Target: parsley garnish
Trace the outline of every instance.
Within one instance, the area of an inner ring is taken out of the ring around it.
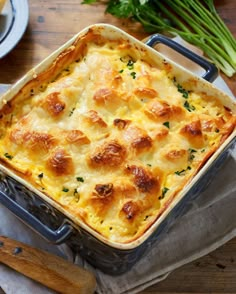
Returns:
[[[130,74],[133,78],[134,80],[136,77],[136,72],[131,72],[131,74]]]
[[[167,121],[162,124],[168,128],[170,128],[170,125],[168,121]]]
[[[196,110],[194,109],[196,108],[192,105],[190,105],[188,101],[185,101],[184,106],[189,112]]]
[[[42,179],[44,175],[45,174],[41,173],[38,175],[38,178]]]
[[[180,176],[186,174],[184,173],[188,170],[191,170],[191,168],[189,165],[187,168],[180,171],[176,171],[175,174]]]
[[[123,73],[124,71],[124,69],[121,69],[119,72],[119,73]]]
[[[62,189],[63,192],[68,192],[70,190],[68,188],[64,187]]]
[[[178,92],[182,93],[182,96],[187,99],[189,95],[189,91],[188,91],[181,86],[183,85],[177,84],[177,86]]]
[[[189,148],[191,149],[187,150],[189,151],[189,159],[188,157],[189,161],[192,161],[195,157],[196,156],[192,153],[194,153],[198,152],[194,149]]]
[[[75,109],[75,107],[73,108],[72,109],[69,114],[69,116],[73,116],[72,115]]]
[[[169,188],[165,187],[162,189],[162,193],[160,197],[159,195],[159,199],[163,199],[168,191],[169,191]]]
[[[84,181],[83,177],[76,177],[76,180],[80,182],[84,182]]]
[[[8,153],[5,153],[4,156],[10,160],[14,159],[13,158],[13,156]]]
[[[128,69],[131,70],[134,68],[134,62],[131,60],[129,60],[127,64]]]

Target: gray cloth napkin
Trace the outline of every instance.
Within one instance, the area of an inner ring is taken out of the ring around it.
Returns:
[[[0,205],[0,217],[1,221],[0,234],[10,237],[61,256],[94,272],[97,279],[97,292],[101,294],[113,294],[138,293],[149,286],[162,280],[168,276],[168,273],[183,265],[211,252],[232,238],[236,236],[236,215],[235,211],[236,205],[236,146],[229,151],[228,157],[221,168],[203,193],[188,206],[188,209],[185,214],[172,224],[166,233],[162,234],[151,248],[129,272],[119,276],[110,276],[95,269],[85,261],[81,259],[79,255],[74,256],[68,247],[64,245],[58,246],[54,246],[48,243],[38,235],[27,227],[5,208]],[[10,269],[3,265],[0,265],[0,285],[7,294],[46,294],[54,292]],[[218,87],[232,96],[233,96],[221,77],[218,77],[214,83]],[[187,64],[191,70],[198,73],[198,67]],[[183,61],[185,67],[188,61],[184,60]],[[176,57],[181,64],[180,57]],[[174,52],[170,52],[171,57]]]

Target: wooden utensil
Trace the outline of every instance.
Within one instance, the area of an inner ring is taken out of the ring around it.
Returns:
[[[35,248],[25,244],[0,235],[0,262],[1,262],[17,271],[34,280],[60,293],[87,294],[94,293],[96,285],[96,281],[94,275],[88,271],[77,266],[67,261],[62,258],[44,251]]]

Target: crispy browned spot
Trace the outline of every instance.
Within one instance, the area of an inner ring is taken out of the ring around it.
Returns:
[[[150,136],[146,133],[146,131],[138,127],[130,125],[128,128],[124,130],[123,136],[126,141],[131,144],[132,147],[139,150],[142,149],[146,148],[150,148],[152,145],[152,140]]]
[[[152,139],[148,136],[144,137],[142,137],[134,139],[134,141],[132,143],[132,147],[137,148],[135,149],[139,149],[148,148],[152,146]]]
[[[117,88],[123,81],[123,80],[121,76],[122,75],[116,75],[113,80],[112,83],[112,87],[113,87]]]
[[[43,149],[43,150],[47,151],[54,146],[55,146],[56,142],[56,138],[55,138],[51,135],[46,133],[42,133],[34,132],[31,134],[30,141],[30,145],[33,149],[35,148],[39,149]]]
[[[59,97],[60,93],[58,92],[55,92],[51,93],[47,96],[45,102],[44,100],[43,106],[51,115],[56,117],[57,116],[61,114],[65,108],[66,105],[65,104]]]
[[[138,213],[140,210],[140,206],[139,208],[138,204],[133,201],[129,201],[125,203],[122,208],[122,212],[125,214],[126,218],[126,219],[130,220],[134,219],[134,218]]]
[[[116,119],[114,119],[113,123],[119,130],[120,128],[120,130],[125,128],[127,124],[128,125],[130,122],[130,120],[126,120],[118,118]]]
[[[74,169],[73,162],[71,156],[63,149],[57,149],[51,154],[47,161],[47,166],[49,170],[53,172],[55,175],[59,176],[72,174]]]
[[[148,193],[158,190],[160,185],[158,180],[156,176],[155,178],[152,173],[148,170],[143,167],[134,165],[131,165],[127,167],[127,171],[133,175],[134,177],[134,183],[138,188],[141,192]]]
[[[166,128],[161,130],[160,130],[156,132],[154,132],[153,137],[154,139],[160,141],[164,139],[168,136],[169,132],[170,131]]]
[[[165,157],[169,160],[173,160],[177,159],[182,158],[187,155],[187,150],[183,149],[179,149],[181,150],[172,150],[167,153],[166,153]]]
[[[11,131],[10,136],[10,140],[16,144],[19,145],[23,145],[23,143],[26,148],[29,148],[33,150],[47,151],[54,147],[57,141],[55,137],[49,134],[45,133],[25,131],[19,129],[15,129]]]
[[[139,87],[135,89],[134,92],[138,97],[143,98],[145,97],[150,98],[154,98],[158,96],[158,94],[156,90],[151,88],[145,87]]]
[[[165,102],[161,102],[156,100],[148,103],[147,108],[149,113],[155,118],[159,118],[159,117],[167,119],[170,117],[171,112],[171,108],[169,104]]]
[[[94,95],[93,98],[96,102],[101,103],[105,103],[107,101],[111,101],[116,99],[117,97],[116,91],[112,89],[108,88],[102,88],[98,90],[97,90]]]
[[[199,120],[192,122],[191,123],[186,125],[181,129],[181,133],[183,134],[187,133],[186,134],[194,137],[197,136],[201,136],[202,134],[201,128],[201,124]]]
[[[93,110],[91,110],[86,113],[86,117],[90,120],[90,122],[97,124],[102,127],[106,127],[107,125],[105,121],[98,115],[97,111]]]
[[[107,183],[109,184],[97,184],[95,187],[95,192],[96,190],[95,194],[102,198],[111,196],[113,193],[113,184],[111,183]]]
[[[152,119],[159,121],[167,120],[172,119],[180,119],[181,117],[184,113],[183,109],[179,106],[173,105],[169,105],[167,102],[163,101],[153,100],[148,103],[146,108],[145,111],[146,115],[147,115]]]
[[[82,144],[86,144],[90,143],[90,141],[87,137],[82,131],[78,130],[70,130],[66,132],[67,134],[66,133],[66,138],[67,142],[72,143],[78,143],[79,145]]]
[[[196,120],[198,121],[191,122],[191,123],[186,125],[180,130],[180,134],[181,134],[187,138],[190,141],[193,146],[197,148],[201,148],[204,144],[204,139],[202,133],[201,124],[200,120]]]
[[[96,148],[94,153],[90,155],[90,159],[92,164],[108,166],[116,166],[120,165],[123,161],[126,155],[126,148],[118,143],[119,142],[112,140],[114,141],[107,142],[103,145]]]

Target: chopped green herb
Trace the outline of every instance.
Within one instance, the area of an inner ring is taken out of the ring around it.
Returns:
[[[163,199],[168,191],[169,191],[169,188],[165,187],[162,189],[162,193],[160,197],[159,195],[159,199]]]
[[[217,128],[216,130],[215,128],[215,132],[218,133],[221,131]]]
[[[8,153],[5,153],[4,156],[10,160],[14,159],[13,158],[13,156]]]
[[[191,153],[196,153],[197,151],[197,150],[190,148],[187,150]]]
[[[124,71],[124,69],[121,69],[119,72],[119,73],[123,73]]]
[[[192,104],[191,106],[188,101],[185,101],[184,106],[189,112],[191,112],[195,110],[195,108]]]
[[[204,153],[205,151],[205,149],[203,149],[202,148],[201,153]]]
[[[80,182],[84,182],[84,178],[82,177],[76,177],[76,180]]]
[[[186,174],[184,173],[188,170],[191,170],[191,168],[189,165],[187,168],[180,171],[176,171],[175,174],[180,176]]]
[[[131,60],[129,60],[127,64],[128,69],[131,70],[134,68],[134,62]]]
[[[45,174],[41,173],[38,175],[38,178],[42,179],[44,175]]]
[[[170,125],[168,121],[166,122],[165,122],[162,124],[168,128],[170,128]]]
[[[182,93],[182,96],[187,99],[189,95],[189,91],[188,91],[181,86],[183,85],[177,84],[177,86],[178,92]]]
[[[188,157],[189,161],[192,161],[195,157],[196,156],[192,153],[194,153],[198,152],[194,149],[189,148],[191,149],[187,150],[189,151],[189,159]]]
[[[75,109],[75,107],[73,108],[72,109],[69,114],[69,116],[72,116]]]
[[[136,72],[131,72],[131,74],[130,74],[133,78],[134,80],[136,77]]]
[[[147,166],[151,167],[152,165],[151,164],[147,164]]]
[[[68,192],[70,190],[68,188],[64,187],[62,189],[63,192]]]
[[[176,171],[175,174],[178,175],[183,175],[183,173],[187,170],[184,169],[180,171]]]

